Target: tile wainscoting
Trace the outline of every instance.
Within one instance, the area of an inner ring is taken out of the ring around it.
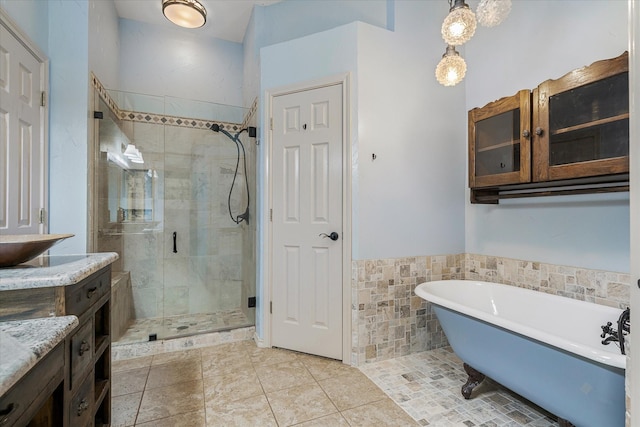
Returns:
[[[464,253],[466,254],[426,256],[390,259],[352,261],[352,357],[351,364],[355,366],[402,356],[416,352],[438,348],[449,344],[430,306],[413,292],[415,286],[423,282],[446,279],[471,279],[507,284],[585,301],[626,309],[630,300],[630,274],[603,271],[499,257]]]

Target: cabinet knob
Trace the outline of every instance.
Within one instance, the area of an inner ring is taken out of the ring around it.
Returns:
[[[86,398],[83,398],[79,404],[77,408],[77,416],[81,416],[83,412],[87,410],[89,407],[89,405]]]
[[[537,127],[535,130],[536,135],[540,136],[541,134],[542,136],[543,131],[544,130],[540,127]]]
[[[1,409],[0,412],[0,425],[4,425],[8,423],[10,419],[14,414],[14,412],[18,409],[20,405],[17,403],[10,403],[5,409]]]
[[[524,131],[523,129],[522,135],[523,137],[528,138],[530,137],[530,131],[526,129]]]
[[[85,340],[84,339],[81,343],[79,351],[79,356],[82,356],[83,354],[91,349],[91,347],[87,341]]]

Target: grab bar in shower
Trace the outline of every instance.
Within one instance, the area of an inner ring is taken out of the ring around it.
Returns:
[[[174,231],[173,234],[173,253],[177,253],[177,232]]]

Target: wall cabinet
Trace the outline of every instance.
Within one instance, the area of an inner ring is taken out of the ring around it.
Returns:
[[[616,58],[599,61],[589,66],[575,70],[556,80],[547,80],[532,91],[522,90],[516,94],[469,111],[469,185],[472,190],[472,202],[496,203],[500,198],[551,195],[554,190],[532,191],[537,188],[561,189],[555,194],[568,194],[567,186],[580,186],[573,192],[628,191],[629,112],[628,56],[626,52]]]

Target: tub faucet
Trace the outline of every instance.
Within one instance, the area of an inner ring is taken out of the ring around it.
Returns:
[[[624,336],[630,332],[630,308],[626,308],[621,314],[617,322],[617,330],[612,328],[612,322],[609,322],[605,325],[601,326],[602,334],[599,336],[604,339],[600,342],[604,345],[607,345],[611,342],[619,342],[619,346],[622,354],[625,355],[625,341]]]

